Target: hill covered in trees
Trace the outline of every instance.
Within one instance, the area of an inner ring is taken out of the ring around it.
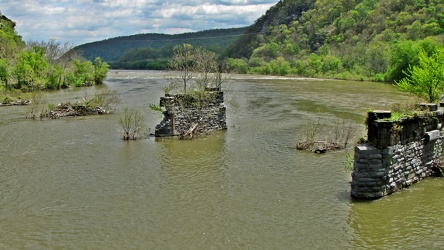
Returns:
[[[15,56],[21,49],[25,47],[25,43],[23,42],[22,37],[15,32],[15,28],[16,24],[11,20],[5,16],[4,17],[0,11],[0,42],[1,46],[0,47],[0,59],[5,59],[10,60],[15,57]]]
[[[164,69],[173,52],[173,47],[177,45],[190,44],[194,47],[201,47],[219,54],[223,53],[228,46],[242,35],[246,28],[215,29],[197,32],[170,35],[166,34],[139,34],[135,35],[118,37],[100,41],[85,44],[75,47],[74,49],[81,52],[84,57],[91,60],[98,56],[109,63],[114,68],[152,69]]]
[[[282,75],[290,74],[314,77],[327,77],[349,79],[367,79],[381,81],[397,81],[405,77],[409,66],[417,65],[419,52],[423,49],[429,56],[444,45],[444,3],[439,0],[281,0],[246,30],[245,34],[231,45],[222,56],[228,58],[232,69],[242,72]]]

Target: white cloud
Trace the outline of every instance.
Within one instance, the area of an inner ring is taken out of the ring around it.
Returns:
[[[31,40],[44,41],[55,38],[61,42],[68,42],[74,45],[120,36],[142,33],[162,33],[173,34],[219,28],[227,28],[247,26],[251,24],[268,10],[273,5],[279,0],[166,0],[42,0],[0,0],[0,12],[17,23],[16,29],[25,41]]]

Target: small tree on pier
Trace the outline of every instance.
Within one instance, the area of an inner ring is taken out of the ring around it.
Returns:
[[[210,88],[215,88],[220,89],[221,85],[224,80],[222,73],[222,67],[218,65],[215,53],[201,48],[194,48],[189,44],[185,44],[174,47],[174,53],[173,58],[170,62],[171,68],[176,74],[172,81],[166,89],[169,91],[175,91],[178,95],[175,100],[181,112],[186,115],[186,119],[190,126],[189,130],[184,132],[186,138],[192,138],[193,134],[198,127],[200,122],[204,116],[204,110],[208,107],[210,100],[214,97],[215,91],[206,91]]]

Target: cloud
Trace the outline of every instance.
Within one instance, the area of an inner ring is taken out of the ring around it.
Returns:
[[[55,39],[63,43],[68,42],[75,45],[121,36],[143,33],[159,33],[174,34],[220,28],[230,28],[247,26],[253,24],[255,20],[265,13],[272,5],[276,4],[277,0],[165,0],[36,0],[0,0],[0,12],[17,23],[16,30],[25,40],[44,41]]]

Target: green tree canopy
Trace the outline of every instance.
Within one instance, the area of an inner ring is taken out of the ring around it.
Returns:
[[[414,94],[431,102],[436,102],[444,92],[444,48],[439,48],[429,56],[423,48],[419,53],[419,61],[418,65],[411,66],[406,73],[407,77],[395,83],[399,90]]]
[[[48,63],[44,56],[45,52],[43,48],[35,46],[29,49],[22,51],[18,54],[18,61],[15,67],[15,76],[17,80],[18,88],[25,86],[32,90],[36,87],[40,88],[40,85],[43,83],[47,67],[48,67]]]
[[[100,57],[96,57],[94,61],[94,82],[97,86],[97,84],[102,84],[107,75],[107,73],[109,69],[109,65],[105,62],[102,61]]]

